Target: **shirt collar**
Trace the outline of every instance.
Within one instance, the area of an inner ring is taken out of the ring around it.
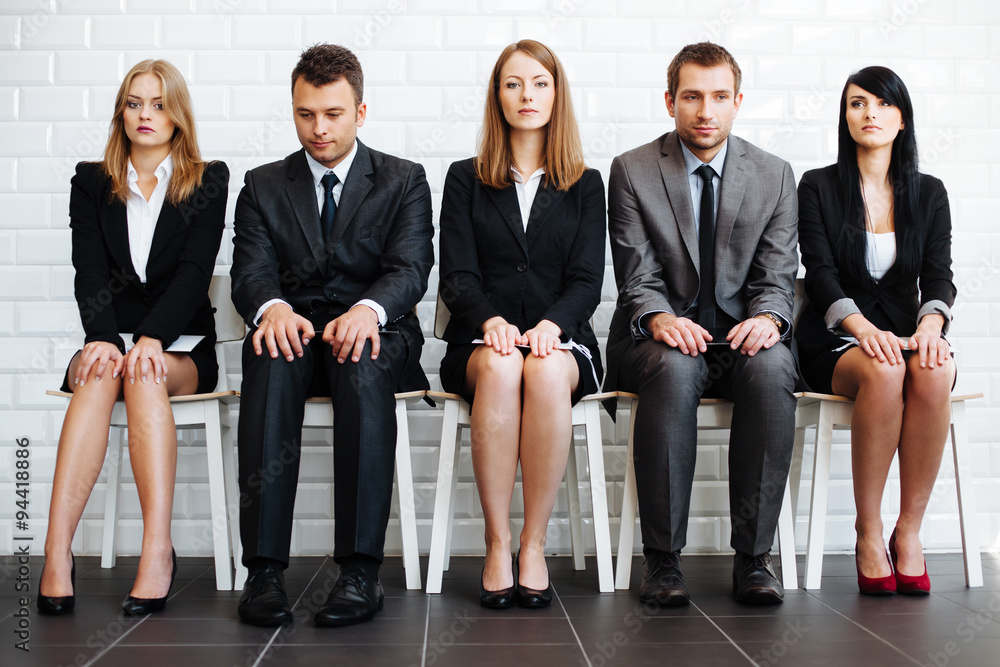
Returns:
[[[304,153],[314,181],[315,187],[319,187],[322,179],[325,174],[331,171],[336,175],[340,183],[345,183],[349,172],[357,153],[357,140],[355,140],[350,151],[332,170],[317,161],[307,152]]]
[[[697,169],[705,163],[699,158],[682,142],[680,144],[688,175],[694,174]],[[708,163],[719,177],[722,177],[723,168],[728,148],[728,138],[713,159]]]
[[[511,165],[510,169],[513,174],[514,181],[517,183],[526,183],[526,182],[536,178],[540,178],[545,172],[544,167],[541,167],[529,176],[528,179],[524,179],[522,175],[515,166]]]
[[[161,162],[154,171],[154,175],[157,179],[157,185],[168,181],[172,175],[173,167],[172,154],[170,152]],[[127,165],[128,182],[130,185],[137,182],[138,178],[138,174],[130,158],[128,158]]]

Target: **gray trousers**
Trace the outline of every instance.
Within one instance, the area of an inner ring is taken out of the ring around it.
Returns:
[[[734,403],[729,450],[730,509],[732,522],[731,547],[752,556],[769,550],[773,544],[794,442],[796,369],[791,351],[781,342],[750,357],[723,346],[710,346],[707,354],[692,357],[651,338],[630,346],[621,363],[619,389],[639,394],[634,440],[634,457],[643,547],[676,552],[685,546],[690,502],[696,459],[697,424],[696,413],[701,397],[725,398]]]

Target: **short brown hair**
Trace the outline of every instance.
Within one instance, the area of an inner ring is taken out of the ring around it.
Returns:
[[[362,104],[364,83],[362,68],[356,56],[346,47],[322,43],[313,45],[303,52],[291,76],[292,93],[296,82],[301,75],[308,84],[318,87],[333,83],[344,78],[353,89],[356,105]]]
[[[726,64],[733,71],[735,87],[734,94],[740,92],[742,73],[735,59],[724,47],[708,42],[702,42],[684,46],[673,59],[667,69],[668,91],[671,97],[675,97],[679,83],[680,68],[685,64],[692,63],[704,67],[712,67]]]

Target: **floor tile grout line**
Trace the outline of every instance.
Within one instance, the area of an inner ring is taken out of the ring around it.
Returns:
[[[850,617],[841,612],[828,604],[820,598],[806,590],[806,593],[815,599],[835,613],[848,621],[895,651],[920,667],[924,667],[924,663],[909,655],[890,642],[876,634]]]
[[[593,666],[571,619],[567,609],[565,607],[555,585],[550,581],[553,592],[561,607],[572,632],[579,648],[588,667],[593,667]]]
[[[689,603],[710,622],[726,639],[734,647],[755,667],[759,667],[761,666],[742,649],[716,622],[701,608],[694,602]]]
[[[431,595],[425,593],[426,599],[426,605],[425,628],[424,637],[421,654],[421,667],[426,667],[426,659],[429,637],[430,605],[431,607]]]

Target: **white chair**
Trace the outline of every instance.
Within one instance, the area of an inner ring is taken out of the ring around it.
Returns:
[[[444,403],[444,412],[436,487],[426,593],[441,593],[443,572],[449,568],[455,496],[462,427],[471,425],[470,407],[459,394],[430,391],[428,397]],[[615,396],[615,393],[585,395],[572,409],[572,426],[584,426],[589,472],[600,592],[613,592],[613,578],[602,438],[600,424],[600,401]],[[569,501],[570,531],[574,565],[575,570],[585,570],[583,535],[577,466],[577,448],[573,445],[566,472],[566,482]],[[450,314],[439,293],[436,313],[435,336],[442,339]]]
[[[398,512],[407,589],[418,591],[421,587],[421,579],[417,537],[412,469],[409,444],[409,434],[407,414],[407,402],[424,398],[425,392],[421,390],[395,394],[396,404],[395,416],[397,424],[395,463],[395,479],[398,492],[394,494],[393,504],[398,507]],[[334,416],[332,401],[329,397],[315,397],[306,400],[303,428],[317,428],[332,429]],[[247,569],[242,565],[242,543],[237,539],[235,543],[235,560],[237,571],[235,589],[242,589],[248,575]]]
[[[821,579],[829,487],[830,463],[833,429],[850,429],[854,404],[851,399],[840,396],[807,392],[802,394],[799,403],[802,424],[816,426],[816,440],[813,469],[804,583],[805,589],[817,589],[821,587]],[[983,577],[972,476],[966,416],[966,401],[983,397],[981,393],[951,397],[950,439],[953,454],[966,583],[970,587],[983,587]],[[801,474],[801,453],[797,465],[793,465],[790,478],[793,497],[797,497]],[[796,446],[802,447],[800,438]]]
[[[238,400],[236,393],[228,387],[225,343],[241,341],[245,335],[246,328],[231,302],[231,281],[229,275],[214,275],[210,287],[210,298],[215,309],[217,338],[216,351],[220,367],[217,391],[210,393],[171,397],[170,402],[176,427],[180,429],[205,428],[211,520],[211,530],[218,590],[233,590],[232,546],[239,544],[238,517],[239,497],[229,411],[229,406]],[[114,568],[117,552],[117,522],[119,514],[123,447],[127,425],[125,403],[117,400],[112,411],[108,455],[108,469],[102,553],[102,568]],[[48,395],[71,398],[71,392],[46,391]]]
[[[626,472],[621,516],[615,587],[619,589],[629,589],[632,561],[637,503],[636,484],[633,449],[636,408],[638,404],[638,395],[625,392],[618,392],[619,397],[630,401],[631,406],[626,458]],[[798,588],[797,571],[795,556],[793,504],[791,500],[789,484],[786,483],[778,523],[778,541],[780,556],[782,583],[786,589]],[[707,398],[701,400],[697,413],[698,430],[717,429],[729,429],[731,425],[733,404],[728,400]]]

